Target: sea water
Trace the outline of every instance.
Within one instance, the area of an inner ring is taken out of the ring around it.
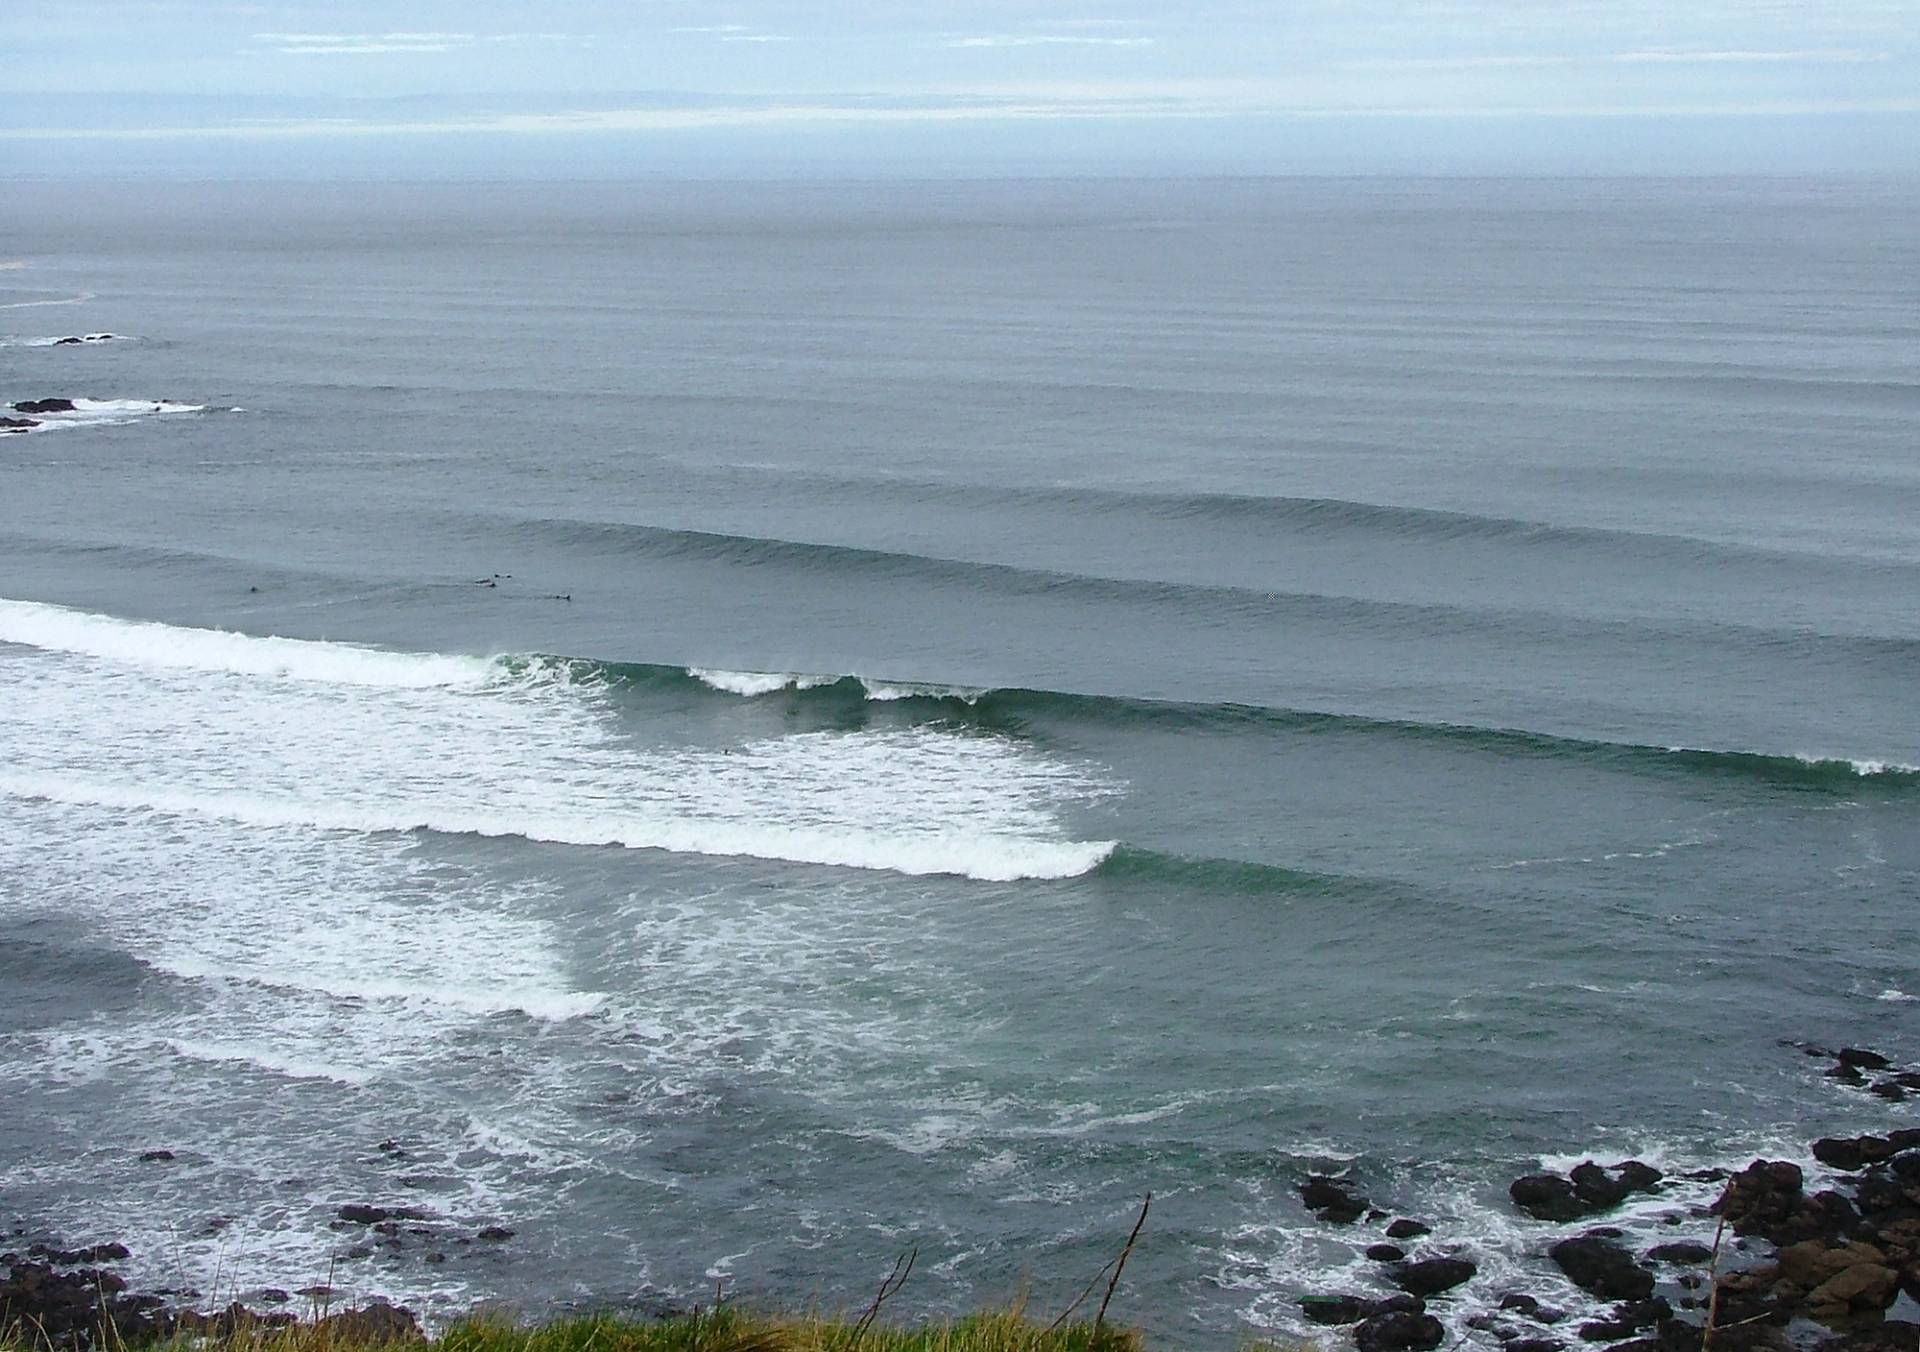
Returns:
[[[324,1279],[444,1315],[493,1298],[534,1310],[709,1300],[716,1283],[766,1305],[863,1306],[900,1252],[921,1254],[901,1314],[1068,1303],[1156,1198],[1115,1312],[1184,1347],[1294,1330],[1302,1293],[1379,1287],[1375,1229],[1314,1221],[1295,1189],[1332,1170],[1482,1267],[1445,1312],[1454,1329],[1513,1289],[1581,1308],[1503,1191],[1525,1169],[1635,1153],[1673,1171],[1803,1151],[1822,1129],[1881,1129],[1911,1112],[1827,1082],[1792,1040],[1914,1052],[1920,855],[1920,188],[1878,181],[1304,181],[353,186],[36,184],[9,197],[0,284],[0,401],[75,400],[0,442],[0,1220],[75,1240],[125,1239],[137,1280],[236,1295]],[[429,1235],[363,1256],[335,1210],[356,1201],[421,1210]],[[1702,1187],[1651,1200],[1626,1223],[1668,1236]]]

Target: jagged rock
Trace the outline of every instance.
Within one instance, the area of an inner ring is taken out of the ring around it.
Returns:
[[[1800,1205],[1803,1174],[1799,1167],[1789,1162],[1757,1160],[1732,1177],[1714,1208],[1739,1235],[1764,1234],[1783,1223]]]
[[[1870,1050],[1858,1048],[1845,1048],[1838,1053],[1836,1059],[1840,1065],[1850,1067],[1869,1070],[1887,1070],[1892,1064],[1886,1056]]]
[[[1832,1322],[1860,1312],[1883,1309],[1891,1304],[1899,1288],[1899,1274],[1892,1269],[1876,1264],[1863,1262],[1848,1267],[1809,1292],[1804,1299],[1808,1315],[1824,1322]]]
[[[1525,1176],[1514,1181],[1509,1188],[1510,1197],[1519,1208],[1536,1219],[1559,1222],[1577,1220],[1586,1214],[1587,1209],[1568,1180],[1558,1175],[1545,1173]]]
[[[1323,1220],[1340,1224],[1350,1224],[1366,1213],[1371,1204],[1364,1198],[1354,1195],[1343,1181],[1323,1175],[1314,1175],[1299,1186],[1305,1206]]]
[[[1425,1352],[1438,1347],[1445,1337],[1444,1327],[1431,1315],[1401,1311],[1390,1311],[1370,1316],[1355,1327],[1354,1338],[1359,1352]]]
[[[1574,1284],[1604,1299],[1619,1301],[1641,1300],[1651,1296],[1655,1283],[1654,1274],[1636,1263],[1631,1253],[1610,1240],[1595,1236],[1584,1236],[1558,1242],[1549,1252],[1554,1261]]]
[[[1404,1290],[1421,1297],[1433,1296],[1452,1289],[1471,1279],[1477,1273],[1477,1265],[1467,1260],[1442,1257],[1403,1264],[1389,1274],[1390,1279]]]
[[[1402,1240],[1422,1237],[1431,1233],[1431,1227],[1416,1220],[1405,1218],[1393,1220],[1386,1230],[1387,1236],[1392,1239]]]

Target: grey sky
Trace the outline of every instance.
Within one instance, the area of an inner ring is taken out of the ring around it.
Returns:
[[[604,170],[829,164],[940,169],[1078,167],[1166,171],[1920,167],[1920,0],[1345,0],[1023,3],[1000,0],[854,0],[828,5],[766,0],[426,0],[191,3],[186,0],[11,0],[0,12],[10,82],[0,97],[0,158],[26,169],[172,166],[236,172],[419,165],[476,173],[490,163]]]

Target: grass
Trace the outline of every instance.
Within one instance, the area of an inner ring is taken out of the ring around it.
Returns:
[[[1138,1333],[1109,1324],[1067,1323],[1053,1328],[1028,1320],[1018,1308],[901,1328],[863,1320],[822,1317],[763,1316],[724,1307],[713,1312],[654,1321],[604,1315],[527,1325],[494,1317],[471,1318],[454,1324],[433,1338],[371,1344],[324,1322],[279,1328],[243,1325],[221,1336],[185,1335],[151,1346],[152,1352],[369,1352],[373,1348],[419,1352],[1145,1352]],[[48,1342],[29,1327],[0,1332],[0,1352],[48,1352]],[[98,1344],[105,1352],[125,1352],[121,1343],[110,1336]]]

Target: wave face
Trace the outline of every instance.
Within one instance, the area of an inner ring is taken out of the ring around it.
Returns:
[[[989,731],[925,726],[868,734],[815,731],[718,746],[652,744],[623,727],[605,684],[555,679],[556,665],[417,654],[136,622],[33,603],[0,600],[0,640],[25,650],[10,659],[0,790],[15,798],[223,821],[245,827],[367,834],[421,830],[587,846],[617,846],[1000,881],[1071,877],[1098,866],[1112,845],[1066,838],[1056,809],[1109,792],[1099,776]]]
[[[1793,789],[1920,789],[1920,767],[1890,759],[1795,752],[1652,745],[1573,738],[1498,727],[1414,722],[1233,703],[1190,703],[1022,688],[982,688],[847,675],[749,672],[544,657],[504,659],[509,669],[523,673],[544,672],[587,685],[635,686],[658,690],[687,689],[751,699],[773,697],[826,714],[867,704],[913,702],[925,719],[989,730],[1019,730],[1041,720],[1221,730],[1265,728],[1290,732],[1353,731],[1406,741],[1449,743],[1518,758],[1557,760],[1656,775],[1746,779]]]

